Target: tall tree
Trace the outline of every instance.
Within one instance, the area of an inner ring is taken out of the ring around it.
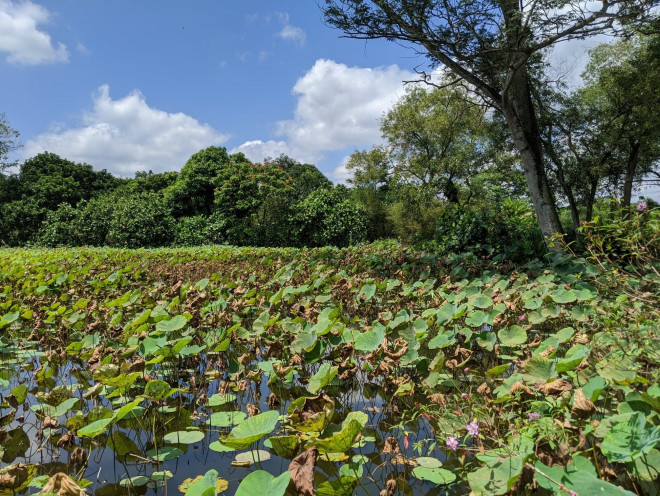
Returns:
[[[597,193],[605,189],[622,198],[623,207],[630,207],[633,185],[647,175],[656,171],[660,157],[660,43],[660,37],[643,36],[639,35],[610,44],[600,45],[590,52],[590,61],[583,76],[586,85],[566,95],[557,92],[539,99],[544,132],[544,144],[551,162],[551,168],[571,209],[574,226],[578,226],[580,221],[579,206],[586,207],[585,220],[591,220]]]
[[[627,22],[646,23],[658,17],[652,9],[657,0],[354,0],[325,0],[324,14],[328,23],[342,30],[348,37],[360,39],[382,38],[409,45],[419,53],[429,58],[432,64],[445,66],[458,79],[466,82],[491,106],[503,114],[521,159],[531,199],[546,240],[563,232],[546,173],[540,129],[532,97],[532,65],[545,50],[559,42],[615,31]]]
[[[388,141],[391,157],[393,179],[398,183],[413,184],[425,193],[434,196],[443,196],[449,203],[461,204],[459,188],[464,187],[469,190],[469,178],[484,168],[488,123],[485,117],[485,108],[478,106],[461,88],[447,88],[428,90],[422,87],[412,87],[399,102],[386,113],[381,122],[381,130],[384,138]],[[471,196],[468,191],[466,201]]]
[[[10,153],[20,148],[19,136],[19,132],[12,128],[7,121],[3,112],[0,116],[0,173],[15,164],[15,162],[9,162],[8,159]]]

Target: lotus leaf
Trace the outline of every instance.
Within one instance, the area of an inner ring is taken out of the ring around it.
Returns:
[[[248,447],[254,442],[259,440],[265,435],[269,434],[274,430],[279,418],[279,412],[272,410],[251,417],[234,427],[228,436],[220,441],[221,443],[228,447],[236,449],[243,449]]]
[[[257,470],[246,477],[241,483],[236,491],[235,496],[253,496],[257,495],[280,496],[284,496],[291,478],[290,472],[286,471],[276,478],[264,470]]]

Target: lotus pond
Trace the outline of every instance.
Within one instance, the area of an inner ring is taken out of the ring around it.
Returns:
[[[112,495],[123,494],[352,495],[517,494],[657,494],[660,430],[658,281],[653,272],[634,280],[584,260],[558,255],[520,267],[477,260],[469,255],[443,258],[393,245],[373,245],[347,249],[305,250],[215,247],[175,250],[114,250],[110,249],[0,250],[0,495],[39,493]]]

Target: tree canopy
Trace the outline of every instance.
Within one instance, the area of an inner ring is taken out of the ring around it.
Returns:
[[[456,2],[441,0],[326,0],[323,8],[326,21],[344,32],[346,36],[361,39],[381,38],[404,44],[428,58],[432,66],[444,66],[459,80],[475,91],[493,108],[502,113],[521,158],[530,196],[546,240],[563,232],[548,179],[537,113],[533,103],[533,69],[547,49],[559,42],[606,33],[615,33],[627,24],[641,25],[656,21],[655,0],[618,0],[576,1],[552,0],[525,2],[514,0],[476,0]],[[426,82],[434,82],[424,73]]]

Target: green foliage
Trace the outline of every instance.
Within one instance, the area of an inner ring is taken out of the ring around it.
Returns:
[[[215,189],[215,180],[224,166],[231,162],[225,147],[211,146],[192,155],[183,167],[174,183],[168,187],[165,193],[165,200],[173,215],[177,218],[184,216],[210,215],[213,209]]]
[[[118,192],[81,203],[76,210],[67,204],[62,204],[58,210],[49,214],[41,227],[38,238],[39,242],[46,246],[81,246],[85,245],[98,246],[106,245],[130,248],[166,246],[174,239],[175,223],[160,194],[148,192],[135,194],[123,194]]]
[[[116,187],[119,181],[106,171],[95,171],[89,164],[77,164],[50,153],[41,153],[27,160],[21,165],[18,173],[0,181],[0,187],[5,189],[0,192],[0,231],[0,240],[9,245],[20,245],[35,241],[42,222],[63,203],[76,207],[81,201],[93,198]]]
[[[465,183],[465,179],[487,168],[490,159],[487,154],[488,125],[484,109],[471,100],[471,96],[460,88],[427,89],[416,86],[408,90],[405,96],[382,118],[381,131],[389,146],[390,160],[393,166],[390,172],[394,181],[401,184],[413,184],[417,186],[422,196],[443,197],[450,203],[459,204],[464,193],[460,189],[469,189],[469,183]]]
[[[177,246],[199,246],[207,244],[218,244],[223,241],[222,232],[222,225],[213,222],[215,217],[208,218],[200,215],[180,218],[176,221],[173,244]]]
[[[124,197],[115,207],[109,226],[106,241],[107,245],[130,248],[167,246],[172,240],[174,231],[174,221],[161,196],[154,193],[145,193]]]
[[[300,246],[335,246],[342,247],[360,243],[366,239],[367,231],[367,214],[347,198],[345,193],[341,188],[337,188],[316,190],[296,205],[294,214],[290,217],[292,239]]]
[[[657,287],[659,282],[647,272],[650,268],[657,273],[660,269],[660,208],[649,209],[647,202],[641,201],[630,209],[616,210],[608,216],[597,217],[591,222],[584,222],[579,230],[583,244],[577,248],[581,252],[585,252],[600,265],[609,269],[612,283],[629,285],[636,293],[649,285]]]
[[[283,224],[290,205],[292,188],[289,183],[290,179],[283,167],[268,163],[256,164],[242,162],[225,165],[219,172],[215,180],[215,196],[213,208],[217,223],[223,226],[224,239],[227,243],[235,245],[248,245],[275,246],[283,244],[286,234]]]
[[[300,163],[289,157],[283,154],[276,159],[265,162],[278,167],[282,167],[289,177],[289,184],[292,189],[290,193],[292,198],[296,201],[302,200],[315,190],[331,188],[333,183],[328,179],[313,165],[305,163]]]
[[[542,237],[536,219],[526,204],[521,201],[506,200],[501,203],[477,209],[445,208],[438,218],[435,241],[439,250],[450,253],[472,252],[478,255],[499,255],[511,260],[518,261],[527,260],[542,255],[544,251]]]

